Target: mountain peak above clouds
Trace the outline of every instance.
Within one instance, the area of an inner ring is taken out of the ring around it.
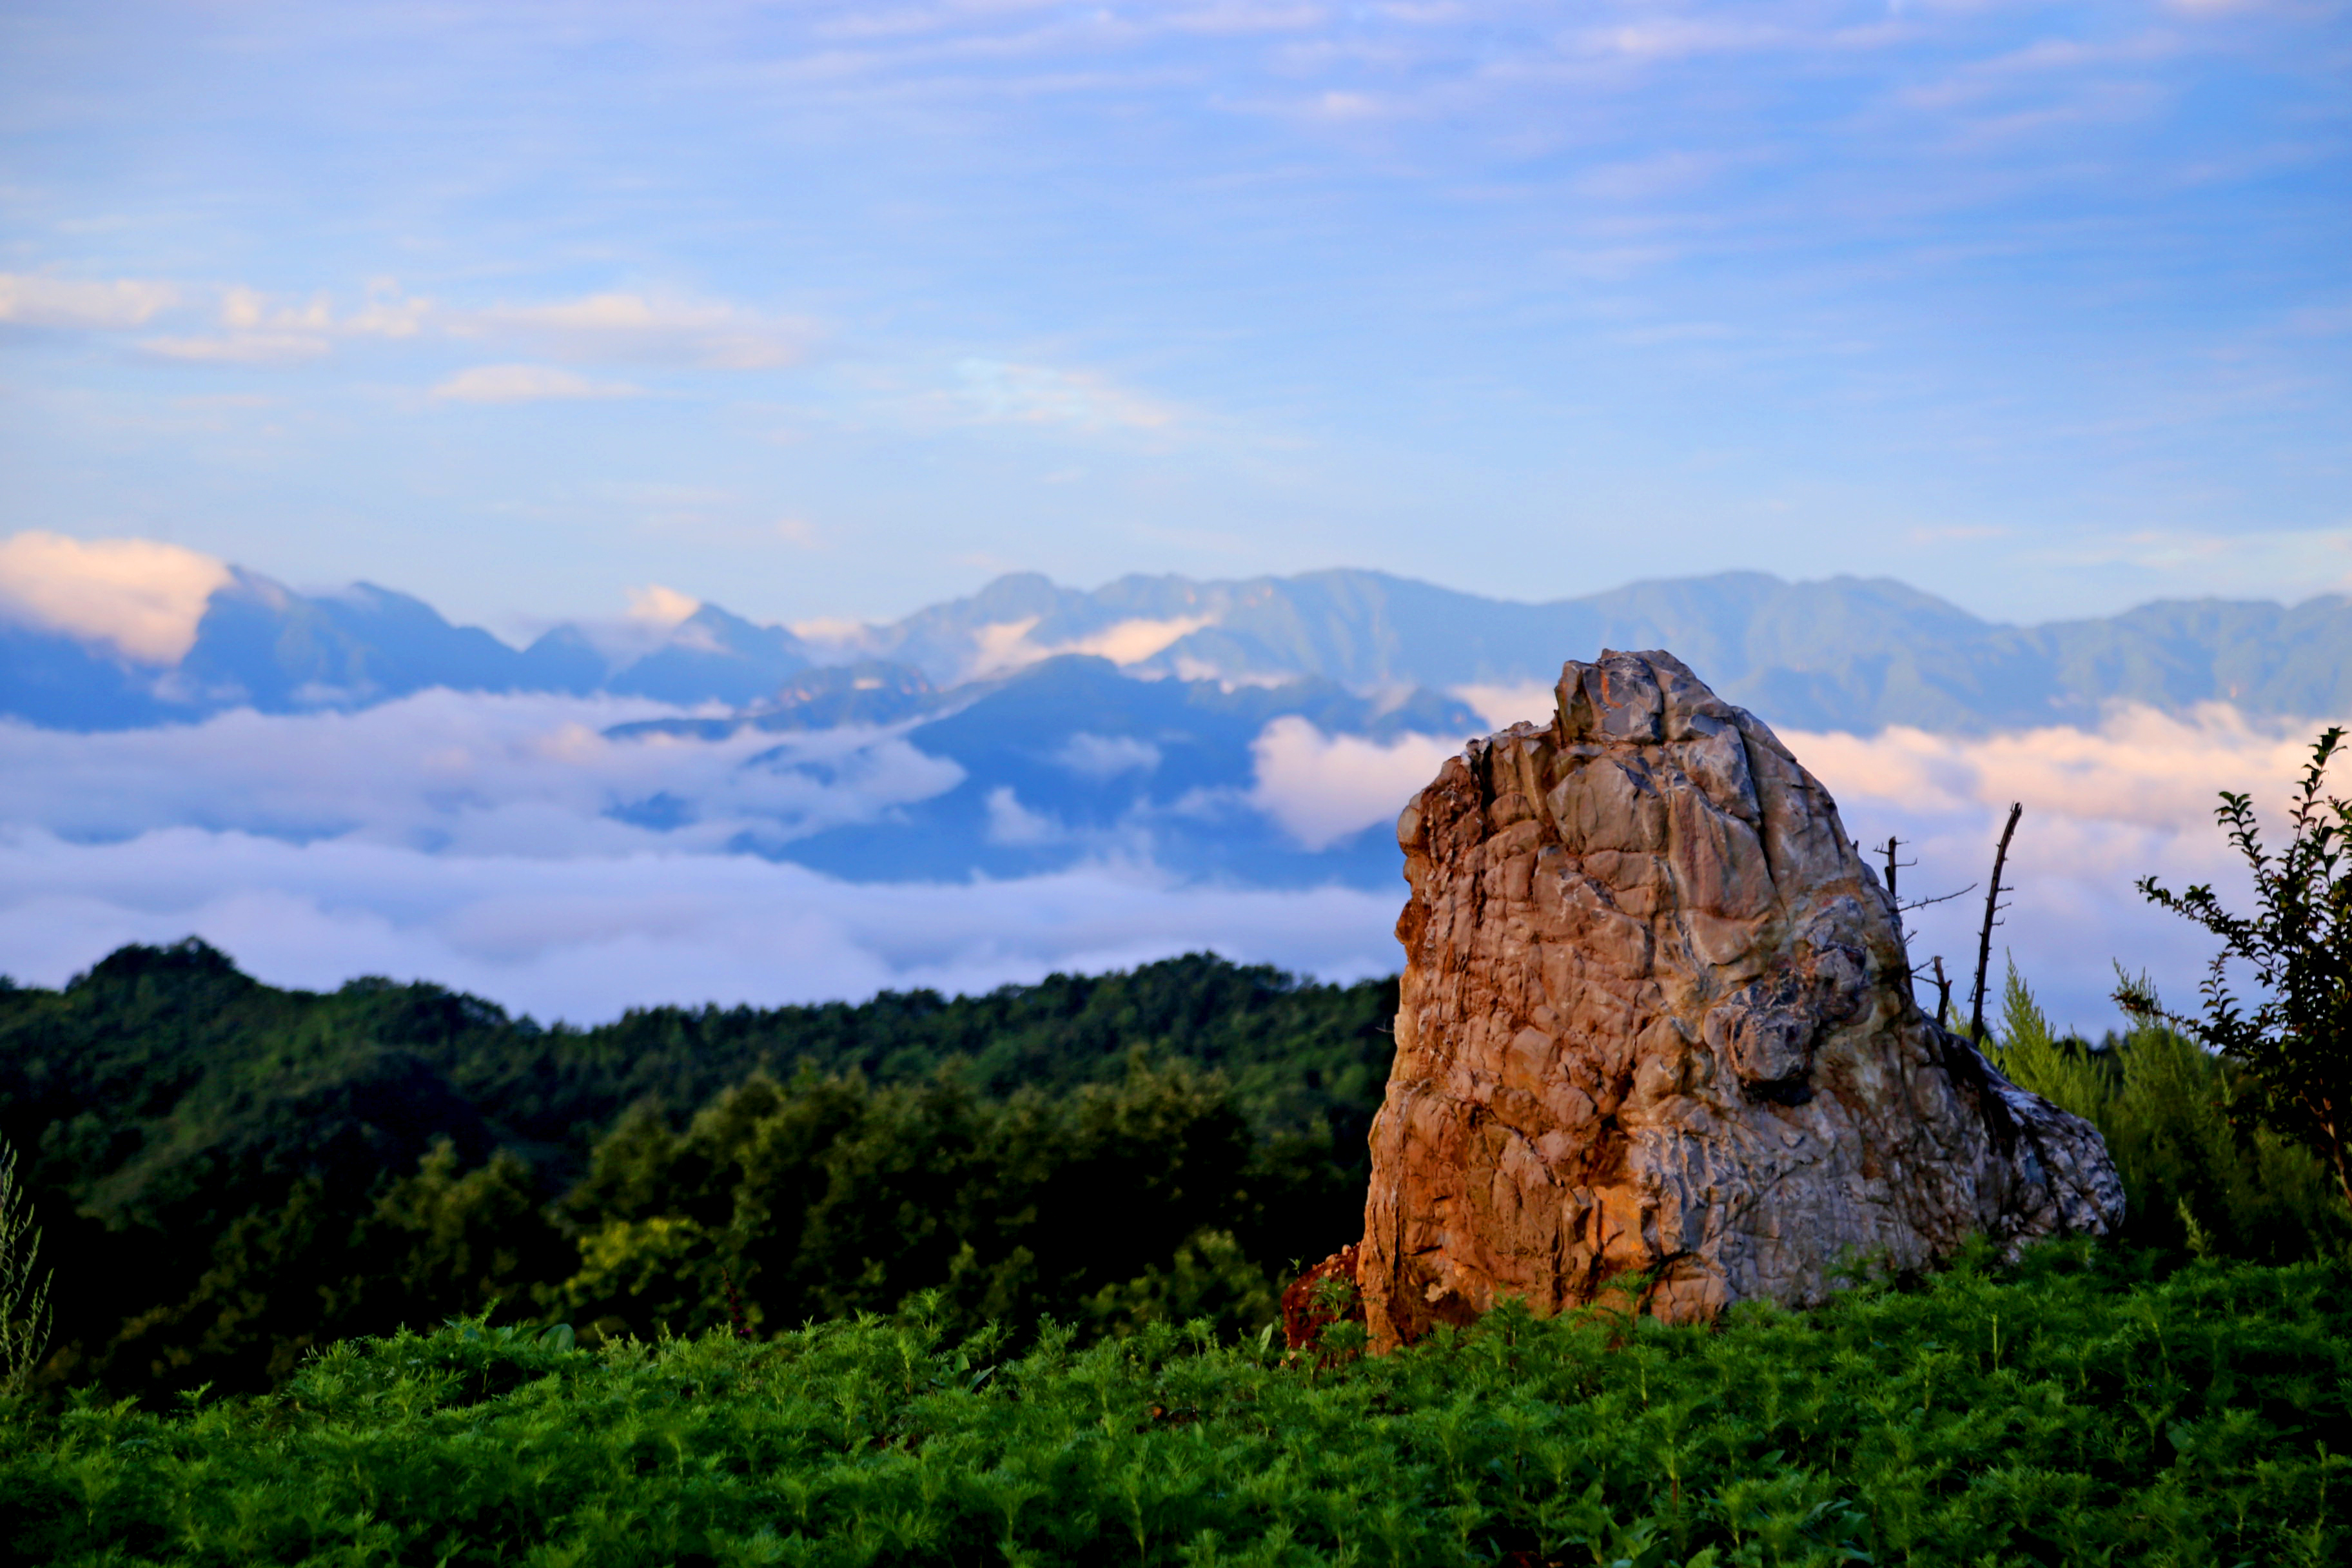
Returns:
[[[1382,573],[1336,568],[1291,577],[1201,582],[1174,576],[1128,576],[1091,592],[1058,588],[1034,574],[1000,579],[972,596],[931,606],[888,626],[865,628],[859,651],[911,664],[944,686],[1068,652],[1107,656],[1130,675],[1263,685],[1312,675],[1362,691],[1432,688],[1459,694],[1496,722],[1528,716],[1565,658],[1612,647],[1668,647],[1710,670],[1726,696],[1792,728],[1873,732],[1895,723],[1948,733],[2097,721],[2105,707],[2127,700],[2171,711],[2218,700],[2256,713],[2303,716],[2352,711],[2352,603],[2335,595],[2297,605],[2212,601],[2154,603],[2119,616],[2020,627],[1991,623],[1896,580],[1846,577],[1795,584],[1756,571],[1647,581],[1579,598],[1536,604],[1492,599]]]
[[[1102,658],[1130,678],[1265,687],[1313,677],[1357,692],[1449,691],[1495,723],[1532,713],[1564,658],[1610,647],[1669,647],[1709,674],[1724,695],[1786,726],[1870,733],[1894,724],[1950,733],[2096,721],[2104,707],[2126,700],[2169,710],[2223,700],[2251,713],[2305,716],[2352,713],[2352,603],[2335,595],[2288,605],[2216,600],[2154,603],[2116,616],[2020,627],[1990,623],[1898,581],[1846,577],[1794,584],[1758,571],[1654,580],[1549,604],[1495,600],[1380,572],[1342,569],[1229,581],[1135,574],[1085,591],[1020,573],[886,625],[770,626],[686,596],[621,650],[586,628],[561,625],[520,651],[479,628],[453,626],[421,599],[369,584],[313,596],[175,545],[136,540],[88,542],[33,532],[0,542],[0,713],[49,728],[105,731],[195,719],[243,705],[271,712],[365,706],[436,686],[471,691],[631,695],[684,707],[772,708],[805,671],[856,664],[911,672],[940,692],[1072,654]]]

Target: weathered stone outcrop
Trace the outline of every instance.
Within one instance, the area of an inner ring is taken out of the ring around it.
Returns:
[[[1564,668],[1552,725],[1520,724],[1469,747],[1405,808],[1398,826],[1412,892],[1397,930],[1407,952],[1391,1079],[1371,1137],[1371,1182],[1356,1272],[1375,1349],[1414,1339],[1437,1321],[1467,1321],[1509,1293],[1547,1312],[1595,1300],[1617,1278],[1653,1275],[1643,1305],[1667,1320],[1703,1319],[1744,1298],[1807,1305],[1824,1297],[1849,1254],[1917,1268],[1979,1233],[2009,1250],[2043,1235],[2107,1232],[2122,1218],[2123,1190],[2091,1126],[2017,1089],[1914,1004],[1897,911],[1844,831],[1829,795],[1760,721],[1719,700],[1671,654],[1612,652]]]

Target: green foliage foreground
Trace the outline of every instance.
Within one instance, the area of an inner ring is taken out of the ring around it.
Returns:
[[[2340,1264],[2194,1264],[2164,1279],[2129,1279],[2124,1256],[2074,1242],[2043,1248],[2007,1276],[1973,1258],[1922,1285],[1868,1284],[1807,1315],[1743,1308],[1719,1327],[1675,1329],[1596,1311],[1541,1323],[1512,1310],[1391,1358],[1322,1368],[1282,1363],[1279,1350],[1161,1324],[1081,1351],[1050,1328],[1015,1360],[992,1332],[956,1343],[922,1310],[833,1322],[753,1342],[726,1336],[572,1349],[567,1335],[455,1328],[337,1344],[311,1357],[280,1392],[160,1415],[100,1400],[8,1425],[0,1462],[0,1535],[26,1555],[68,1563],[1388,1563],[1802,1564],[1878,1563],[2318,1563],[2345,1562],[2352,1275]]]

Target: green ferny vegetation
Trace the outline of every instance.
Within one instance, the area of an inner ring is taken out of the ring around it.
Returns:
[[[1326,1364],[1164,1322],[1082,1349],[1052,1324],[1016,1356],[995,1330],[957,1340],[921,1297],[894,1317],[859,1316],[747,1342],[727,1333],[575,1348],[567,1334],[466,1324],[329,1346],[276,1392],[149,1411],[94,1395],[47,1415],[20,1408],[0,1432],[0,1531],[29,1559],[92,1563],[1132,1564],[1572,1564],[1608,1568],[2020,1563],[2321,1564],[2345,1563],[2352,1426],[2352,1279],[2342,1266],[2194,1263],[2154,1279],[2084,1243],[2063,1243],[2002,1272],[1977,1254],[1924,1284],[1865,1283],[1811,1314],[1748,1306],[1715,1328],[1672,1328],[1600,1310],[1540,1321],[1514,1308],[1388,1358]]]

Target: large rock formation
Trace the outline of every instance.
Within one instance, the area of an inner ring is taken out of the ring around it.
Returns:
[[[1702,1319],[1743,1298],[1806,1305],[1822,1298],[1854,1255],[1902,1268],[1929,1265],[1977,1232],[2011,1249],[2038,1236],[2109,1230],[2122,1216],[2122,1187],[2091,1126],[2017,1089],[1915,1005],[1897,910],[1842,827],[1832,800],[1762,722],[1717,698],[1671,654],[1610,652],[1564,668],[1552,725],[1521,724],[1469,747],[1403,810],[1398,827],[1412,893],[1397,931],[1407,951],[1392,1073],[1371,1139],[1372,1174],[1357,1273],[1375,1349],[1414,1339],[1435,1321],[1467,1321],[1509,1292],[1546,1312],[1592,1300],[1620,1277],[1650,1277],[1643,1305],[1669,1320]]]

